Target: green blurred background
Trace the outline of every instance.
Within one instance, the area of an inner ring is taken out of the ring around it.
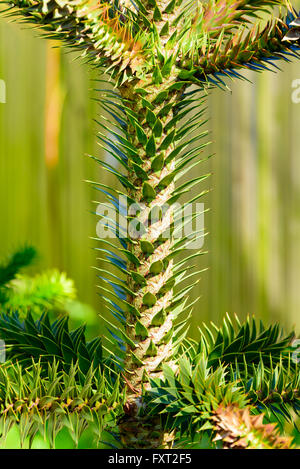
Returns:
[[[202,320],[219,322],[226,312],[236,313],[242,318],[252,313],[268,322],[279,320],[287,327],[293,325],[300,329],[300,287],[300,105],[292,102],[292,81],[300,78],[300,63],[292,65],[282,64],[283,73],[258,75],[247,73],[253,84],[245,82],[232,83],[230,92],[215,91],[209,99],[209,124],[214,142],[208,153],[217,153],[204,165],[200,165],[198,171],[204,173],[210,170],[214,173],[205,185],[213,190],[205,197],[205,207],[211,209],[204,219],[208,234],[204,247],[210,252],[201,258],[198,264],[208,268],[194,292],[194,297],[201,295],[194,312],[192,335]],[[95,236],[97,219],[88,212],[94,209],[92,201],[99,198],[83,180],[94,179],[116,185],[97,165],[84,155],[88,153],[99,156],[101,150],[96,143],[97,126],[92,122],[100,110],[93,99],[96,74],[92,72],[71,54],[60,52],[53,44],[39,39],[35,31],[0,20],[0,79],[6,80],[7,102],[0,106],[0,258],[26,240],[38,248],[41,257],[31,272],[54,266],[66,272],[75,282],[80,300],[94,308],[76,319],[87,320],[94,333],[103,329],[96,312],[101,312],[101,300],[97,292],[95,271],[90,267],[96,264],[96,256],[90,236]]]

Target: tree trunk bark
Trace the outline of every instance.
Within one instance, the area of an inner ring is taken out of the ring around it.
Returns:
[[[173,262],[170,256],[174,242],[172,230],[173,220],[173,207],[168,204],[174,189],[172,172],[175,168],[175,159],[168,158],[174,149],[174,127],[171,121],[174,116],[175,106],[180,99],[182,92],[169,90],[172,79],[157,86],[143,84],[143,89],[138,91],[139,83],[122,90],[122,97],[127,108],[128,126],[128,137],[138,154],[138,158],[130,158],[128,163],[130,168],[128,179],[135,188],[128,191],[129,198],[135,201],[134,207],[129,205],[128,212],[130,219],[128,234],[131,241],[127,247],[139,262],[128,263],[127,287],[135,294],[127,296],[127,302],[133,307],[126,317],[126,333],[133,344],[127,346],[125,364],[125,376],[128,386],[127,401],[125,407],[125,417],[120,424],[120,432],[123,445],[127,448],[171,448],[175,434],[164,432],[159,418],[143,417],[145,410],[141,400],[142,390],[149,388],[149,379],[160,377],[162,373],[162,365],[167,364],[172,368],[176,367],[172,354],[173,322],[172,306],[173,290],[172,286]],[[131,119],[131,110],[138,121]]]

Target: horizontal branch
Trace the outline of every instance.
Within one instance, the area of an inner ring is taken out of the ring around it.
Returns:
[[[289,61],[293,57],[299,58],[299,46],[283,40],[288,27],[282,17],[275,21],[269,22],[262,31],[258,26],[254,27],[245,35],[245,31],[238,31],[232,38],[228,39],[220,36],[219,40],[215,45],[208,44],[207,49],[200,54],[196,60],[188,59],[183,59],[179,67],[182,69],[181,76],[202,81],[206,80],[215,83],[222,82],[222,76],[226,76],[242,78],[242,76],[233,70],[239,70],[248,69],[256,71],[271,70],[273,65],[274,69],[279,69],[275,62],[279,60]]]
[[[235,28],[250,21],[253,18],[257,18],[262,13],[270,10],[271,7],[287,5],[284,0],[254,0],[250,1],[244,0],[210,0],[206,5],[203,16],[203,30],[209,34],[210,38],[218,36],[221,31],[230,32]]]
[[[77,49],[92,63],[110,68],[119,72],[127,68],[132,75],[144,61],[140,43],[137,38],[132,36],[132,23],[131,18],[113,7],[113,3],[81,0],[14,0],[10,2],[5,0],[3,3],[9,6],[8,12],[9,16],[22,18],[26,22],[37,25],[45,32],[44,37],[59,40],[69,46]]]
[[[78,381],[78,375],[80,371],[77,365],[70,366],[68,373],[58,370],[58,363],[49,366],[46,378],[40,363],[32,361],[32,365],[26,369],[26,373],[18,364],[6,363],[0,367],[0,441],[5,441],[7,434],[12,427],[17,425],[20,433],[21,448],[28,437],[31,443],[38,431],[49,441],[51,447],[55,446],[56,436],[63,427],[67,429],[76,446],[81,435],[87,427],[91,427],[99,441],[102,432],[111,419],[115,418],[117,414],[122,413],[123,398],[119,391],[119,379],[113,384],[102,375],[91,369],[85,378],[81,378],[81,385]]]

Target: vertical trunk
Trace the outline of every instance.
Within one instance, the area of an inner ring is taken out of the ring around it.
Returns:
[[[170,81],[156,86],[144,87],[145,93],[137,91],[138,85],[126,88],[122,93],[129,121],[128,133],[130,141],[137,150],[139,156],[130,159],[128,179],[136,189],[129,191],[128,196],[136,202],[135,206],[129,206],[128,212],[130,217],[129,236],[132,240],[128,247],[140,263],[129,263],[127,285],[134,295],[129,295],[127,300],[133,308],[126,318],[126,333],[132,342],[127,348],[125,363],[126,375],[128,386],[128,398],[125,408],[126,415],[119,427],[124,448],[168,448],[172,446],[174,435],[165,433],[161,427],[160,420],[140,416],[143,405],[141,401],[142,387],[148,388],[149,378],[159,377],[162,371],[162,365],[175,366],[172,355],[173,318],[172,311],[172,271],[173,261],[169,259],[173,243],[172,227],[173,219],[173,208],[167,204],[174,189],[172,173],[174,169],[174,159],[168,158],[174,147],[174,130],[171,120],[174,116],[174,109],[180,98],[180,92],[170,89]],[[130,108],[135,115],[136,122],[132,120]]]

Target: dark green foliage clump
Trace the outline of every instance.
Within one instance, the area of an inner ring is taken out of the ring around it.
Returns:
[[[161,412],[166,418],[165,423],[168,429],[181,428],[184,434],[194,437],[198,431],[213,429],[212,419],[217,408],[222,405],[233,405],[242,408],[249,404],[255,412],[263,412],[272,421],[276,420],[284,428],[285,422],[293,423],[293,413],[300,416],[300,369],[293,355],[293,349],[290,345],[293,332],[286,337],[277,324],[268,328],[252,319],[252,325],[249,319],[243,324],[238,323],[238,329],[235,333],[230,317],[224,319],[222,328],[215,327],[215,335],[206,327],[206,333],[201,333],[200,342],[186,340],[179,351],[178,374],[168,367],[164,367],[164,380],[151,380],[152,387],[146,399],[153,415]],[[235,353],[225,353],[232,350],[232,344],[241,344]],[[247,348],[252,349],[251,361],[247,355]],[[214,354],[215,349],[219,351],[218,355]]]
[[[69,319],[66,315],[51,323],[49,319],[49,314],[45,313],[37,320],[34,320],[30,311],[24,320],[21,320],[18,313],[8,314],[2,314],[0,317],[0,338],[5,341],[7,348],[7,359],[17,361],[23,366],[27,366],[31,363],[32,359],[39,361],[42,365],[56,361],[63,368],[68,371],[72,363],[78,362],[78,367],[83,374],[87,373],[90,367],[98,368],[103,362],[103,352],[101,339],[97,337],[91,341],[87,342],[85,336],[85,326],[82,326],[72,331],[69,331],[68,323]]]
[[[15,252],[9,257],[7,261],[2,263],[0,266],[0,303],[4,304],[7,300],[8,293],[8,289],[7,285],[10,281],[14,279],[21,269],[30,265],[36,257],[37,254],[35,249],[31,246],[25,246]]]
[[[225,365],[235,363],[242,367],[245,363],[254,364],[258,364],[262,359],[265,364],[270,363],[270,359],[274,365],[291,351],[291,345],[295,335],[293,331],[287,336],[278,323],[267,327],[260,321],[248,318],[242,325],[236,315],[233,322],[228,315],[223,321],[222,327],[218,327],[212,323],[210,328],[204,324],[200,330],[201,338],[199,345],[192,345],[193,354],[197,355],[204,352],[208,359],[208,365],[215,368],[221,363]]]
[[[37,254],[36,250],[31,246],[25,246],[12,254],[6,262],[0,265],[0,287],[2,287],[9,282],[14,279],[19,271],[25,267],[29,266],[36,258]]]

